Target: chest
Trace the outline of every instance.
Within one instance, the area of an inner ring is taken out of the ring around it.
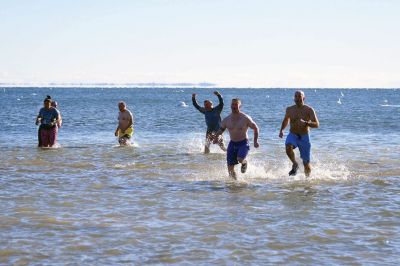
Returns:
[[[296,111],[292,111],[289,116],[292,121],[296,121],[301,119],[305,120],[309,120],[311,117],[310,112],[307,110],[294,110]]]
[[[232,118],[231,116],[231,118],[227,120],[227,124],[226,125],[228,129],[243,129],[247,128],[247,120],[243,117],[236,117]]]

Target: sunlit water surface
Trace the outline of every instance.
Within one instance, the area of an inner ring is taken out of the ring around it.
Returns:
[[[191,106],[191,93],[196,92],[201,103],[206,97],[218,102],[211,89],[63,89],[36,88],[16,89],[6,88],[0,90],[0,150],[0,264],[33,265],[49,264],[53,265],[144,264],[241,265],[280,264],[396,265],[400,260],[400,155],[400,90],[305,90],[307,103],[314,107],[322,126],[312,131],[312,176],[306,180],[301,168],[297,177],[288,177],[290,166],[284,150],[284,140],[278,138],[278,132],[286,107],[292,104],[294,90],[220,89],[226,102],[223,115],[228,115],[231,97],[240,97],[243,102],[242,110],[250,115],[259,124],[261,148],[250,150],[248,173],[240,174],[237,182],[228,178],[224,153],[214,146],[208,156],[202,153],[205,133],[204,117]],[[60,148],[43,150],[36,147],[37,133],[34,119],[47,93],[57,100],[64,120],[59,136]],[[114,136],[119,100],[125,100],[135,116],[134,146],[120,148]]]

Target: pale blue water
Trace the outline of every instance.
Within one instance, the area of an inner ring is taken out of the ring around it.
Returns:
[[[277,138],[286,107],[293,104],[294,89],[220,89],[226,103],[223,116],[229,114],[230,99],[237,96],[243,100],[242,110],[251,116],[260,128],[260,148],[250,150],[248,171],[235,182],[228,179],[224,154],[214,146],[210,155],[202,154],[205,129],[204,117],[191,105],[191,93],[197,93],[199,102],[207,98],[217,101],[212,89],[92,88],[0,88],[0,95],[0,264],[83,264],[88,265],[111,264],[187,264],[199,265],[220,264],[281,264],[396,265],[400,260],[400,168],[400,90],[337,90],[319,89],[305,90],[306,102],[315,108],[321,124],[320,128],[312,130],[312,176],[307,181],[301,171],[295,178],[286,176],[291,167],[284,151],[284,140]],[[47,93],[57,100],[63,117],[63,125],[59,133],[60,148],[52,150],[37,149],[37,128],[33,121]],[[113,134],[117,124],[117,102],[124,99],[135,116],[134,148],[119,148]]]

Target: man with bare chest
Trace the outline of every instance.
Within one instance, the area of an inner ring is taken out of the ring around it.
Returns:
[[[287,137],[285,143],[286,149],[286,153],[292,163],[292,168],[288,175],[296,175],[299,166],[295,158],[294,149],[299,146],[300,155],[303,161],[305,175],[308,177],[311,172],[310,160],[311,152],[311,146],[309,132],[310,128],[319,128],[319,121],[313,108],[304,104],[305,97],[304,92],[299,90],[295,92],[294,99],[295,105],[288,107],[280,129],[279,137],[282,138],[284,130],[290,122],[290,132]]]
[[[133,116],[130,110],[128,110],[125,102],[122,101],[118,103],[118,107],[120,111],[119,113],[118,120],[118,126],[115,132],[115,137],[116,135],[121,146],[129,146],[130,144],[130,140],[133,134]]]
[[[222,120],[221,127],[214,138],[214,142],[218,142],[218,136],[222,134],[225,129],[228,129],[231,141],[230,142],[227,149],[227,157],[228,173],[232,178],[236,179],[236,173],[234,167],[236,164],[241,163],[241,172],[245,173],[247,169],[247,164],[246,157],[249,151],[250,147],[247,133],[249,128],[253,129],[254,133],[254,147],[259,148],[258,139],[259,130],[256,124],[251,118],[251,117],[240,111],[241,102],[240,99],[234,98],[236,99],[232,99],[231,106],[232,113],[224,119]]]

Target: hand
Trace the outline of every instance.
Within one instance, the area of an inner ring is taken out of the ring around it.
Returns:
[[[282,138],[283,136],[284,135],[282,129],[279,134],[279,138]]]
[[[196,96],[196,94],[194,92],[192,95],[192,98],[195,98]]]
[[[302,119],[300,119],[300,122],[304,123],[306,127],[307,126],[308,126],[309,121],[306,121]]]
[[[257,148],[259,147],[259,143],[256,141],[254,141],[254,147]]]
[[[118,134],[118,130],[115,131],[115,135],[117,138]]]
[[[214,94],[217,96],[221,94],[217,91],[214,91]]]

